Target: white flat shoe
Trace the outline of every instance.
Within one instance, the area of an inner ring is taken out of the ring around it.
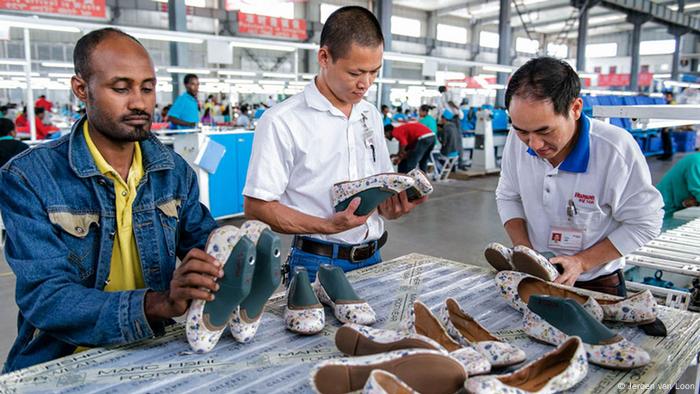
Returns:
[[[527,273],[550,282],[555,280],[559,275],[559,273],[554,265],[546,258],[539,253],[523,245],[518,245],[513,248],[512,263],[514,270]]]
[[[186,336],[192,350],[198,353],[205,353],[211,351],[218,342],[232,314],[249,293],[255,264],[255,244],[237,228],[233,226],[224,226],[214,230],[210,235],[206,247],[206,252],[223,264],[224,277],[217,282],[220,286],[213,301],[193,300],[187,312],[186,323]]]
[[[467,379],[465,383],[465,390],[471,394],[547,394],[556,393],[570,389],[575,386],[584,379],[588,371],[588,364],[585,350],[581,341],[578,337],[571,337],[554,350],[546,354],[534,361],[511,373],[503,375],[490,375]]]
[[[503,367],[521,363],[526,359],[526,355],[524,351],[517,347],[509,344],[496,337],[474,319],[462,310],[456,300],[452,298],[448,298],[443,305],[439,315],[442,323],[446,328],[448,333],[462,345],[473,347],[486,358],[493,367]]]
[[[572,300],[545,296],[533,296],[530,301],[528,310],[524,313],[523,322],[525,332],[530,336],[541,341],[555,345],[559,345],[573,336],[579,336],[583,342],[589,362],[608,368],[615,369],[627,370],[647,365],[650,361],[650,356],[645,350],[613,332],[592,317],[577,303]]]
[[[510,306],[524,314],[527,309],[527,303],[532,295],[547,295],[572,299],[583,306],[593,317],[600,321],[604,319],[604,313],[603,309],[593,297],[575,292],[574,288],[545,281],[537,277],[522,272],[510,271],[501,271],[496,274],[495,278],[495,282],[500,290],[500,294]]]
[[[512,258],[513,250],[499,243],[494,242],[487,245],[484,251],[484,256],[487,262],[497,271],[510,270],[514,270],[512,263]]]

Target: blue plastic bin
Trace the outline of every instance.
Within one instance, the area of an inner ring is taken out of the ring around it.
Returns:
[[[679,131],[681,132],[674,131],[672,133],[672,137],[675,143],[678,152],[690,152],[695,150],[696,138],[696,131]]]

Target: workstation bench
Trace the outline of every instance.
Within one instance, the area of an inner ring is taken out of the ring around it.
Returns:
[[[212,352],[205,354],[192,354],[185,338],[183,325],[169,327],[165,336],[122,347],[96,349],[0,376],[0,393],[68,392],[73,393],[171,393],[180,392],[303,393],[310,392],[309,373],[317,362],[342,356],[334,346],[334,336],[339,323],[326,307],[326,327],[320,335],[300,336],[285,330],[283,315],[285,302],[284,294],[279,293],[271,300],[262,324],[254,340],[247,344],[236,343],[226,331]],[[521,329],[521,314],[507,305],[498,292],[492,270],[419,254],[412,254],[347,274],[357,292],[368,300],[377,313],[378,320],[374,327],[397,329],[401,321],[407,317],[413,301],[418,298],[434,310],[449,296],[457,299],[465,311],[471,314],[489,330],[525,350],[530,361],[555,347],[532,341]],[[700,352],[700,316],[693,313],[661,306],[658,315],[667,327],[669,335],[663,338],[647,336],[638,327],[617,325],[611,328],[646,350],[653,359],[648,366],[630,371],[617,371],[590,365],[588,375],[573,391],[580,393],[623,392],[627,393],[668,392]]]

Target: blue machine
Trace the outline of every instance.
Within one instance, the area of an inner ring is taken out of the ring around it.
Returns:
[[[245,185],[248,166],[252,150],[253,138],[253,131],[244,133],[224,134],[210,134],[209,137],[216,142],[225,146],[226,151],[215,173],[208,175],[209,187],[209,207],[212,214],[215,218],[225,217],[243,213],[243,197],[242,192]]]

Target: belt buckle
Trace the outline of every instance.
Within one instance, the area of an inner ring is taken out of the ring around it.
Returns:
[[[364,259],[360,259],[356,258],[355,253],[358,251],[362,251],[364,250],[371,251],[372,245],[373,244],[367,244],[363,245],[357,245],[352,247],[350,253],[350,258],[349,260],[354,263],[368,258],[372,256],[368,252],[368,255]]]
[[[357,246],[352,246],[350,253],[350,258],[349,260],[354,263],[359,261],[361,259],[357,259],[355,256],[355,253],[360,250],[364,248],[368,247],[368,245],[355,245]]]

